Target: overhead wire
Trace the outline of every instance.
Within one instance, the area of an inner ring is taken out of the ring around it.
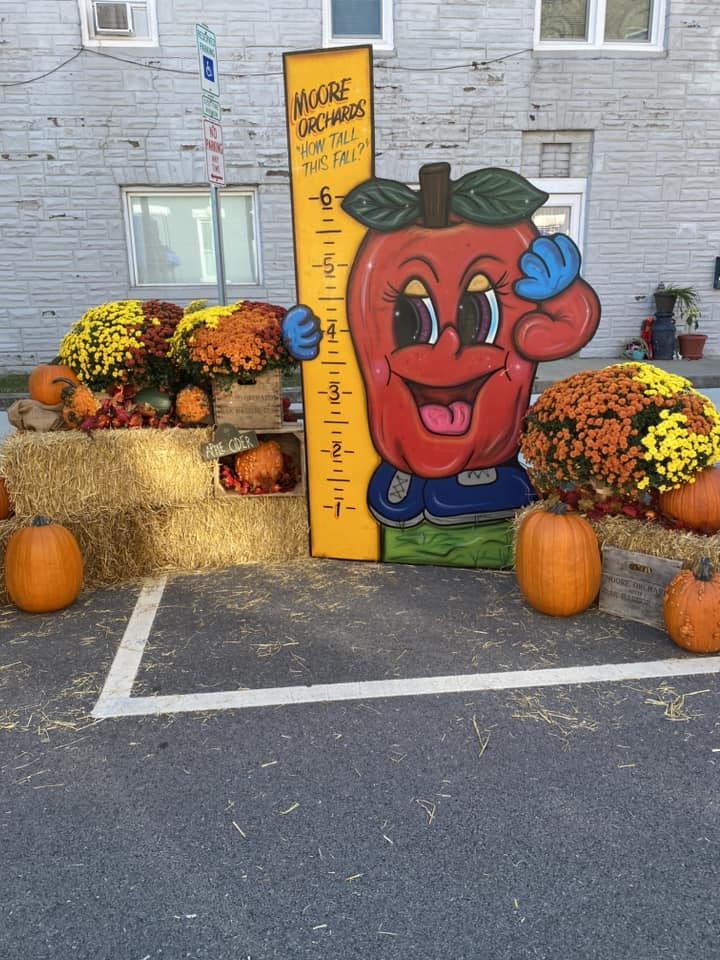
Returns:
[[[74,61],[83,53],[88,53],[144,69],[160,72],[165,72],[189,76],[197,76],[197,69],[192,70],[163,66],[156,63],[146,63],[88,47],[83,46],[69,57],[46,72],[22,80],[0,81],[0,87],[11,87],[34,83],[49,77]],[[383,69],[391,72],[432,73],[471,69],[476,71],[494,64],[532,51],[532,48],[525,48],[494,58],[438,66],[418,67],[402,65],[392,65],[382,59],[375,60],[374,69]],[[261,78],[278,77],[282,76],[282,70],[257,73],[238,73],[222,72],[223,78],[243,80]]]

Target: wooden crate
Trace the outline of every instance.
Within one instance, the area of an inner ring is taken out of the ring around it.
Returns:
[[[602,575],[598,606],[602,611],[659,628],[664,629],[662,606],[665,587],[684,565],[680,560],[662,558],[608,546],[602,548]]]
[[[304,432],[290,425],[277,430],[263,431],[257,431],[257,438],[259,442],[266,440],[273,440],[278,443],[283,453],[291,459],[298,472],[298,481],[292,490],[276,493],[260,494],[256,495],[248,494],[242,495],[230,490],[225,489],[220,483],[219,476],[220,464],[226,462],[232,466],[233,457],[221,458],[217,463],[215,474],[215,494],[220,497],[255,496],[280,497],[295,496],[304,496],[306,492],[306,470]]]
[[[283,427],[283,411],[281,387],[281,374],[279,370],[270,370],[259,374],[254,384],[234,384],[227,390],[213,384],[213,404],[216,424],[227,423],[239,428],[254,430],[271,430]]]

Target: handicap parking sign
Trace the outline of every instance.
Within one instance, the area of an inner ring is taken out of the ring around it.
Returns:
[[[217,62],[217,50],[215,33],[203,24],[196,24],[196,33],[199,71],[202,91],[214,97],[219,99],[219,82]]]

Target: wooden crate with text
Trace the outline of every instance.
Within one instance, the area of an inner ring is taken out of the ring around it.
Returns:
[[[223,457],[218,460],[215,477],[215,492],[218,497],[235,496],[266,496],[270,497],[297,496],[304,496],[306,492],[306,469],[304,432],[290,425],[278,429],[256,431],[257,442],[261,444],[266,441],[273,441],[277,443],[283,456],[284,478],[279,491],[268,491],[261,494],[245,493],[224,485],[220,478],[225,466],[233,470],[236,454]]]
[[[662,607],[664,590],[672,578],[679,572],[683,565],[680,560],[658,557],[605,545],[602,549],[602,576],[598,604],[600,611],[652,626],[664,630]]]
[[[281,374],[279,370],[269,370],[258,375],[254,384],[232,384],[227,390],[213,383],[213,405],[216,424],[228,423],[236,427],[255,430],[277,429],[283,427],[283,410],[281,386]]]

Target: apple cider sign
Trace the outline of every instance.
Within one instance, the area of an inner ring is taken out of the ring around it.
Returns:
[[[286,87],[299,305],[287,312],[284,331],[290,352],[303,362],[313,555],[443,565],[499,568],[512,566],[512,516],[535,496],[518,454],[519,437],[538,363],[570,356],[590,340],[599,322],[600,306],[594,291],[580,276],[580,253],[567,235],[541,236],[531,218],[548,196],[510,169],[486,168],[452,179],[450,163],[428,163],[419,168],[417,187],[372,175],[369,50],[359,48],[286,56]]]

